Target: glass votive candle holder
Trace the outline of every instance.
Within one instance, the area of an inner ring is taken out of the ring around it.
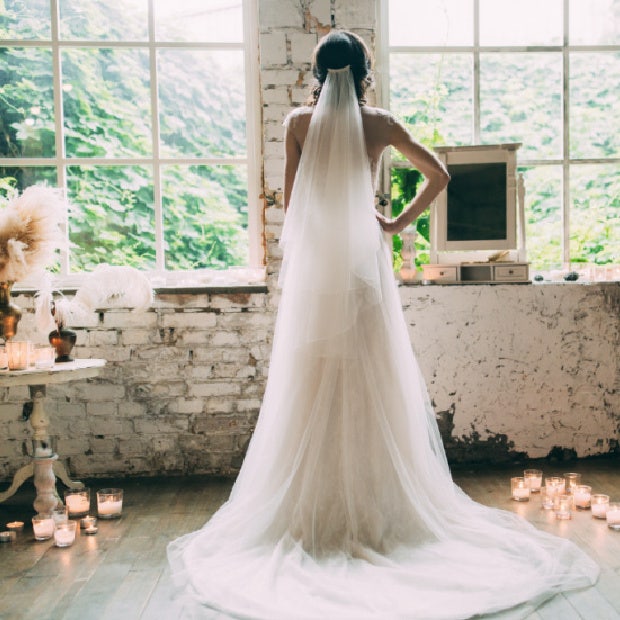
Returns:
[[[592,517],[600,519],[606,519],[606,513],[608,509],[609,505],[609,496],[605,494],[591,494],[591,505]]]
[[[3,347],[0,347],[0,370],[7,370],[8,368],[8,355],[6,351],[6,349],[3,345]]]
[[[591,486],[585,485],[579,485],[573,489],[573,500],[575,508],[579,510],[585,510],[590,509],[591,499]]]
[[[556,494],[561,494],[565,492],[565,485],[566,485],[564,477],[552,476],[554,477],[547,477],[545,482],[548,489],[553,488]]]
[[[80,527],[86,535],[92,535],[96,534],[98,530],[97,525],[97,518],[90,515],[81,519],[80,520]]]
[[[56,547],[69,547],[74,543],[76,535],[77,521],[68,520],[67,522],[57,524],[54,531],[54,539]]]
[[[60,505],[53,509],[51,514],[53,520],[56,525],[67,522],[68,520],[68,516],[66,507],[64,505]]]
[[[524,477],[511,477],[511,493],[513,501],[529,501],[530,495],[530,490]]]
[[[571,519],[571,515],[572,503],[573,499],[571,495],[567,494],[557,495],[554,499],[554,510],[556,519],[561,520],[566,520]]]
[[[553,503],[554,497],[557,493],[555,487],[549,487],[545,485],[541,487],[541,491],[540,492],[541,496],[542,508],[546,510],[551,510],[553,507]]]
[[[79,517],[87,515],[90,510],[90,489],[86,488],[84,489],[70,489],[65,491],[65,503],[69,517]]]
[[[23,531],[24,527],[24,523],[20,521],[15,521],[13,522],[9,522],[6,526],[8,531],[13,531],[17,534],[21,534]]]
[[[41,346],[35,348],[34,353],[34,362],[35,368],[40,369],[45,369],[53,367],[55,362],[56,352],[54,348],[50,346]]]
[[[620,503],[609,503],[606,513],[606,518],[608,527],[613,530],[620,531]]]
[[[9,370],[24,370],[28,368],[30,355],[30,343],[25,341],[16,341],[10,340],[6,342],[5,346],[8,358],[8,366]]]
[[[530,489],[531,493],[539,493],[542,485],[542,479],[543,473],[541,470],[533,469],[526,469],[524,472],[524,477],[526,480]]]
[[[581,474],[577,473],[564,473],[565,487],[565,492],[568,494],[572,494],[575,488],[581,484]]]
[[[123,490],[116,488],[105,488],[97,491],[97,511],[100,519],[114,519],[121,518],[123,498]]]
[[[0,534],[0,543],[8,543],[13,542],[16,540],[16,536],[17,536],[15,531],[5,530],[7,531],[1,531]]]
[[[51,514],[38,514],[31,518],[35,540],[40,541],[49,540],[53,536],[55,528],[55,523]]]

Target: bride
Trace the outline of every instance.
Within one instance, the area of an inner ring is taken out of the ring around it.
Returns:
[[[282,289],[266,391],[257,427],[230,498],[202,529],[170,543],[168,553],[185,618],[247,618],[267,620],[462,619],[482,614],[505,618],[521,618],[554,593],[595,583],[598,567],[571,542],[537,530],[515,514],[479,505],[454,486],[425,386],[410,344],[383,232],[397,233],[417,217],[445,186],[449,178],[441,163],[409,135],[390,113],[364,105],[364,92],[370,81],[370,55],[360,37],[339,30],[324,37],[315,50],[312,64],[316,81],[311,104],[294,111],[286,118],[285,223],[281,241],[285,253],[279,281]],[[427,178],[421,190],[400,216],[390,220],[374,210],[374,183],[382,151],[390,145],[398,149]]]

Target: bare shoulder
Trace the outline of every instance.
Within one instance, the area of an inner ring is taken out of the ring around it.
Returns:
[[[382,108],[364,105],[361,109],[364,122],[374,124],[380,126],[391,126],[398,122],[391,112]]]
[[[293,128],[297,125],[302,124],[307,124],[311,118],[312,114],[314,108],[310,106],[303,106],[293,109],[286,117],[284,123],[285,126]]]

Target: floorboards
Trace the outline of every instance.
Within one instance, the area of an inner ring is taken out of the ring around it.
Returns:
[[[230,480],[199,477],[85,481],[93,494],[97,488],[119,486],[125,489],[123,517],[116,521],[100,521],[97,536],[79,536],[74,545],[66,549],[55,548],[51,541],[35,542],[29,522],[33,514],[34,487],[28,482],[11,498],[0,505],[0,529],[4,529],[7,522],[21,520],[27,525],[15,543],[0,543],[0,620],[166,620],[173,617],[168,610],[171,587],[166,559],[166,545],[170,540],[201,527],[227,498],[232,485]],[[509,478],[522,470],[487,467],[453,472],[455,480],[475,501],[517,512],[541,529],[569,538],[589,553],[601,565],[601,576],[595,587],[556,596],[530,615],[528,620],[620,620],[620,533],[608,529],[604,521],[593,519],[589,511],[576,512],[570,521],[556,521],[552,512],[542,510],[537,495],[528,503],[513,503],[509,498]],[[580,461],[570,466],[542,466],[550,476],[569,470],[581,472],[583,482],[592,486],[594,492],[603,492],[620,501],[620,462],[616,460]]]

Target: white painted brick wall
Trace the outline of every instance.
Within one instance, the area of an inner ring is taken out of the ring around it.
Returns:
[[[293,105],[305,103],[311,76],[308,63],[313,46],[326,29],[333,9],[336,26],[353,29],[371,44],[375,34],[376,0],[259,0],[260,68],[263,113],[264,191],[267,198],[266,221],[268,292],[217,294],[207,291],[188,294],[158,294],[153,310],[141,314],[112,309],[78,330],[77,357],[105,357],[109,364],[96,379],[48,387],[46,402],[61,458],[75,477],[175,473],[229,473],[238,470],[261,405],[269,363],[273,325],[280,293],[275,286],[281,257],[278,241],[283,224],[282,193],[283,170],[282,121]],[[413,346],[438,414],[454,409],[452,440],[475,444],[474,430],[484,439],[504,434],[514,449],[542,457],[555,446],[574,449],[581,456],[606,453],[617,443],[620,424],[620,377],[618,368],[620,293],[618,283],[586,286],[557,284],[545,286],[401,287],[400,292]],[[21,419],[23,403],[30,398],[27,387],[0,390],[0,478],[8,481],[19,467],[27,463],[31,428]],[[34,336],[33,297],[21,294],[16,301],[26,311],[20,325],[20,336]]]
[[[275,65],[284,65],[287,61],[287,53],[286,38],[284,33],[265,33],[260,35],[260,56],[261,66],[265,67]]]

